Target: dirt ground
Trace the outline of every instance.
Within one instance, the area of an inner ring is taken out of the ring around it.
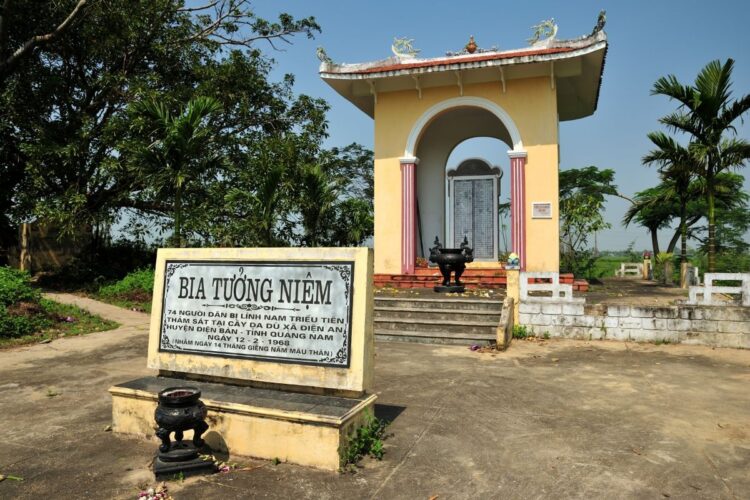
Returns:
[[[668,287],[652,281],[629,278],[607,278],[591,284],[588,292],[573,295],[585,297],[588,304],[608,304],[654,306],[663,306],[674,305],[677,300],[686,300],[688,296],[688,289],[682,289],[677,286]]]
[[[750,351],[692,346],[570,341],[516,341],[506,353],[476,353],[464,347],[377,343],[375,391],[379,394],[377,414],[391,422],[384,460],[365,459],[356,473],[334,474],[292,465],[240,459],[245,470],[169,483],[175,499],[235,498],[324,499],[373,498],[443,499],[496,498],[750,498]],[[107,431],[111,414],[110,385],[153,373],[145,368],[148,316],[68,296],[63,297],[124,324],[117,330],[0,352],[0,406],[4,444],[0,449],[0,473],[24,477],[24,481],[0,481],[0,498],[136,498],[139,487],[156,484],[148,467],[156,449],[156,442],[116,436]]]

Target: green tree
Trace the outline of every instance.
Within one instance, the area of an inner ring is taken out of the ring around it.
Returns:
[[[19,10],[12,0],[4,0],[0,8],[0,83],[12,73],[17,64],[45,46],[54,43],[56,39],[63,35],[82,14],[88,2],[87,0],[78,0],[74,2],[25,2],[34,11],[28,12],[22,6]],[[35,26],[22,16],[34,13],[33,20],[39,20],[39,25]],[[17,29],[19,25],[25,25],[25,29]]]
[[[722,172],[716,177],[715,192],[716,225],[715,240],[715,246],[717,254],[725,252],[729,255],[738,255],[747,251],[750,246],[746,240],[745,235],[750,228],[750,195],[744,189],[744,177],[738,174],[727,172]],[[708,253],[708,245],[707,228],[704,217],[689,229],[689,237],[699,242],[701,252]],[[705,197],[696,198],[695,206],[689,211],[706,214],[706,204]],[[695,190],[702,194],[705,190],[704,186],[705,182],[701,180]],[[717,262],[717,269],[721,271],[726,270]],[[728,259],[724,258],[719,261],[726,263]]]
[[[651,238],[653,255],[655,256],[660,253],[660,249],[658,237],[658,230],[669,227],[675,212],[674,206],[669,202],[673,201],[668,195],[671,189],[661,184],[660,185],[646,189],[635,194],[633,202],[626,212],[623,218],[623,224],[627,227],[630,223],[635,222],[648,230]]]
[[[662,123],[674,131],[690,134],[691,140],[691,150],[695,157],[700,160],[700,168],[697,174],[705,179],[706,187],[708,230],[708,271],[714,271],[716,267],[716,256],[715,233],[716,229],[715,188],[717,174],[727,169],[743,166],[750,156],[750,143],[733,135],[737,133],[734,124],[750,107],[750,95],[745,95],[735,100],[731,100],[731,79],[734,62],[731,58],[723,64],[717,60],[707,64],[698,74],[693,85],[684,85],[672,74],[657,80],[652,89],[652,94],[664,95],[680,103],[677,111],[661,119]]]
[[[690,153],[690,147],[683,147],[672,138],[661,132],[652,132],[647,136],[657,148],[643,157],[644,164],[659,164],[659,172],[662,178],[664,189],[660,197],[669,199],[676,198],[679,206],[679,233],[681,237],[681,262],[687,262],[687,209],[692,194],[690,190],[691,183],[699,168],[699,161]]]
[[[40,43],[5,68],[0,84],[0,161],[7,162],[2,169],[21,174],[12,191],[11,219],[15,223],[26,218],[44,219],[66,229],[111,221],[124,207],[142,214],[160,216],[136,195],[146,189],[124,145],[132,134],[127,111],[128,105],[140,99],[158,96],[170,102],[188,102],[195,94],[219,99],[225,110],[219,120],[228,137],[223,145],[226,153],[238,154],[255,138],[291,130],[304,119],[306,102],[301,103],[291,95],[292,77],[275,84],[267,79],[272,64],[254,45],[261,40],[287,42],[296,34],[313,35],[320,29],[313,17],[297,20],[283,13],[275,23],[254,16],[248,0],[220,0],[189,9],[179,0],[124,1],[88,1],[85,10],[59,34]],[[0,57],[5,59],[26,41],[55,29],[78,4],[75,0],[13,2],[4,1],[1,22],[5,40]]]
[[[584,276],[589,274],[595,259],[589,248],[589,236],[612,226],[604,220],[602,213],[606,196],[616,196],[632,202],[630,198],[620,193],[614,182],[614,171],[610,169],[600,169],[594,166],[560,171],[559,178],[560,233],[561,237],[561,268]]]
[[[210,121],[222,108],[218,101],[207,97],[197,97],[189,101],[175,116],[163,102],[151,99],[137,102],[132,105],[136,134],[143,139],[135,148],[135,163],[137,170],[133,175],[142,179],[150,198],[158,200],[172,200],[172,204],[166,211],[171,212],[174,221],[173,238],[178,247],[184,246],[182,222],[183,210],[183,193],[194,184],[219,169],[222,163],[222,158],[213,145],[220,132]]]
[[[671,227],[674,220],[681,219],[680,199],[677,195],[678,189],[674,184],[674,179],[662,176],[662,180],[658,185],[636,193],[633,199],[633,203],[623,218],[623,224],[627,226],[634,222],[646,228],[651,236],[653,252],[655,256],[661,253],[658,238],[658,231]],[[687,203],[685,213],[685,221],[686,239],[701,240],[701,235],[706,229],[696,225],[705,217],[707,204],[705,196],[705,179],[696,178],[691,181],[687,190]],[[743,206],[749,196],[742,191],[744,179],[741,175],[723,171],[715,178],[715,201],[718,209],[730,211]],[[665,253],[673,253],[677,242],[683,232],[681,223],[671,236]]]

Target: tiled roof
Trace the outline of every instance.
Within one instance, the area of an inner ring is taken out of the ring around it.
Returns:
[[[458,64],[474,63],[533,56],[555,54],[575,51],[579,47],[554,47],[550,48],[527,50],[522,50],[507,52],[499,52],[485,53],[469,56],[458,56],[420,60],[416,60],[412,62],[396,63],[385,64],[381,65],[358,69],[349,69],[343,66],[340,71],[330,71],[332,73],[361,74],[367,74],[415,69]],[[329,73],[327,70],[322,72]]]

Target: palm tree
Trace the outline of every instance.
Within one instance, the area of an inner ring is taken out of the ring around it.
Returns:
[[[137,102],[132,106],[137,118],[135,128],[147,140],[148,145],[139,149],[139,155],[149,187],[165,197],[172,196],[174,200],[173,214],[174,218],[173,239],[180,248],[184,243],[182,236],[183,195],[186,185],[202,174],[210,166],[219,162],[217,155],[211,153],[209,143],[213,141],[214,129],[209,126],[208,119],[222,108],[216,99],[208,97],[196,97],[189,102],[174,116],[164,102],[150,99]]]
[[[686,191],[683,187],[678,188],[674,179],[664,175],[658,185],[636,193],[628,210],[623,218],[623,225],[628,226],[632,221],[648,229],[651,236],[654,256],[660,253],[658,238],[658,230],[671,226],[671,221],[678,217],[683,220],[680,200],[677,195],[678,191],[686,193],[686,201],[684,221],[673,234],[667,246],[666,253],[673,253],[678,239],[683,235],[683,226],[685,230],[685,241],[691,238],[697,239],[694,227],[707,213],[707,203],[705,197],[706,183],[704,178],[692,178]],[[742,192],[743,176],[723,171],[715,177],[715,199],[716,209],[724,212],[744,208],[748,196]]]
[[[715,179],[717,174],[726,169],[743,166],[750,157],[750,143],[744,140],[725,136],[726,133],[737,134],[733,123],[750,109],[750,95],[743,96],[736,100],[731,100],[731,78],[734,62],[731,58],[722,65],[718,60],[710,62],[699,73],[693,85],[682,85],[673,74],[658,79],[653,86],[652,95],[664,95],[680,102],[679,110],[659,120],[674,131],[686,133],[691,136],[691,151],[700,162],[698,175],[705,179],[708,210],[708,263],[709,271],[715,271]]]
[[[676,198],[679,206],[679,232],[681,240],[681,263],[687,263],[687,207],[691,197],[691,182],[699,170],[700,164],[691,154],[690,150],[676,142],[673,138],[661,132],[652,132],[647,135],[657,148],[644,156],[642,160],[644,164],[658,164],[665,189],[664,196]]]
[[[654,257],[660,253],[658,237],[658,230],[668,227],[674,216],[674,199],[670,195],[671,189],[665,186],[663,182],[654,187],[646,189],[635,194],[631,205],[626,212],[623,218],[623,225],[627,227],[632,221],[644,227],[649,231],[652,242],[652,249]]]
[[[340,186],[331,177],[319,164],[312,164],[303,166],[298,188],[300,204],[299,208],[303,233],[304,244],[311,247],[318,246],[322,243],[327,242],[327,234],[330,229],[326,223],[331,221],[335,206],[339,197]]]

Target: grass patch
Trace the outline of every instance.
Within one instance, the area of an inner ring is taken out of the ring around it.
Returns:
[[[624,262],[630,262],[627,256],[601,256],[595,260],[591,273],[593,277],[615,277],[615,271],[620,269],[620,264]]]
[[[37,307],[27,306],[24,316],[28,322],[35,326],[36,331],[31,332],[9,338],[0,336],[0,348],[6,348],[52,340],[63,337],[79,335],[114,329],[119,325],[115,322],[110,321],[89,313],[75,306],[59,303],[46,299],[40,299]]]
[[[525,325],[513,325],[513,339],[525,339],[529,337],[533,336],[533,332]]]
[[[152,299],[154,282],[154,269],[143,268],[132,272],[126,275],[123,279],[105,286],[100,287],[98,291],[94,296],[98,300],[129,309],[151,312]]]
[[[111,297],[94,294],[90,297],[103,302],[130,310],[149,313],[151,312],[152,300],[151,295],[146,295],[132,294],[128,296],[120,297]]]
[[[358,428],[354,434],[350,436],[345,449],[343,453],[344,469],[350,468],[356,465],[363,457],[368,455],[379,460],[383,458],[384,452],[383,438],[385,439],[386,422],[379,419],[368,409],[365,414],[365,421],[364,425]]]

